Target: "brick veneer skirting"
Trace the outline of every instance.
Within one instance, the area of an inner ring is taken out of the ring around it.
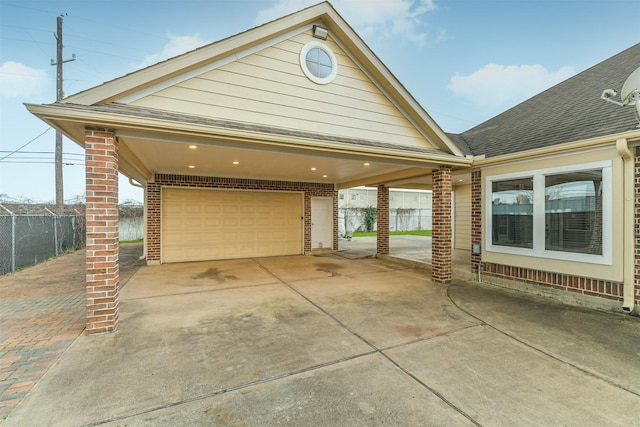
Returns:
[[[268,191],[302,192],[304,196],[304,252],[311,252],[311,197],[333,197],[333,249],[338,250],[338,193],[333,184],[279,181],[215,177],[166,174],[156,174],[153,182],[148,183],[147,192],[147,262],[159,262],[161,258],[161,187],[205,188],[218,189]]]
[[[546,286],[551,288],[614,300],[622,302],[623,293],[623,283],[607,281],[592,278],[569,275],[519,267],[490,263],[485,262],[482,265],[483,274],[538,285]]]

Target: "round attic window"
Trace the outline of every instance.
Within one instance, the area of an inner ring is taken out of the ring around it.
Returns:
[[[319,84],[327,84],[333,81],[337,74],[337,61],[335,56],[331,50],[324,44],[316,41],[312,41],[304,45],[300,53],[300,65],[305,75],[312,81]]]

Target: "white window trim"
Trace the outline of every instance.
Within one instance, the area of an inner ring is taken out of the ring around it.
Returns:
[[[337,75],[338,69],[338,64],[336,56],[328,46],[318,41],[310,41],[303,46],[300,52],[299,62],[302,69],[307,78],[316,83],[323,85],[331,83]],[[308,68],[306,64],[306,57],[308,52],[313,48],[318,48],[324,51],[330,58],[332,65],[331,73],[326,78],[320,78],[314,75]]]
[[[569,261],[597,264],[612,265],[612,161],[602,161],[583,164],[532,170],[505,174],[485,176],[485,247],[488,252],[492,252]],[[603,222],[602,226],[603,240],[602,255],[596,255],[546,250],[544,237],[545,223],[545,176],[554,174],[576,172],[595,169],[602,169],[602,203],[603,207],[602,218]],[[532,177],[534,181],[533,192],[534,196],[533,203],[533,248],[525,248],[495,245],[492,242],[492,185],[493,181]]]

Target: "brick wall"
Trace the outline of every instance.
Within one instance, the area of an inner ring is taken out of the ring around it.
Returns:
[[[195,176],[167,174],[156,174],[154,182],[149,183],[147,189],[147,262],[159,262],[161,257],[161,187],[209,188],[216,189],[300,192],[304,193],[304,204],[303,208],[304,214],[304,252],[311,252],[311,197],[332,197],[334,201],[333,205],[334,227],[333,249],[338,250],[338,208],[337,191],[332,184],[264,180]]]
[[[432,254],[432,280],[441,283],[449,283],[452,278],[452,248],[451,237],[452,225],[451,198],[452,186],[451,167],[447,166],[441,166],[439,170],[432,172],[433,194],[433,199]]]
[[[87,128],[85,134],[86,208],[86,330],[87,334],[110,332],[116,329],[119,315],[119,266],[118,203],[118,156],[117,145],[113,132],[102,129],[93,129]]]
[[[483,268],[484,274],[548,287],[590,296],[594,296],[622,302],[623,288],[623,283],[619,282],[606,281],[587,277],[582,277],[533,269],[490,263],[484,263]]]
[[[385,255],[389,255],[389,188],[383,185],[379,185],[377,188],[377,250],[376,249],[377,254]]]

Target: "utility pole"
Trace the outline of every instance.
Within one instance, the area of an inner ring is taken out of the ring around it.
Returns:
[[[63,87],[63,63],[70,62],[75,60],[75,54],[72,55],[72,59],[63,60],[62,24],[64,15],[60,14],[57,18],[57,31],[54,35],[57,41],[57,52],[56,61],[51,60],[51,66],[57,66],[56,79],[57,91],[56,98],[56,102],[60,101],[64,98]],[[55,174],[56,196],[56,207],[59,212],[63,211],[64,205],[63,177],[62,158],[63,151],[62,138],[62,134],[56,129],[55,152]]]

